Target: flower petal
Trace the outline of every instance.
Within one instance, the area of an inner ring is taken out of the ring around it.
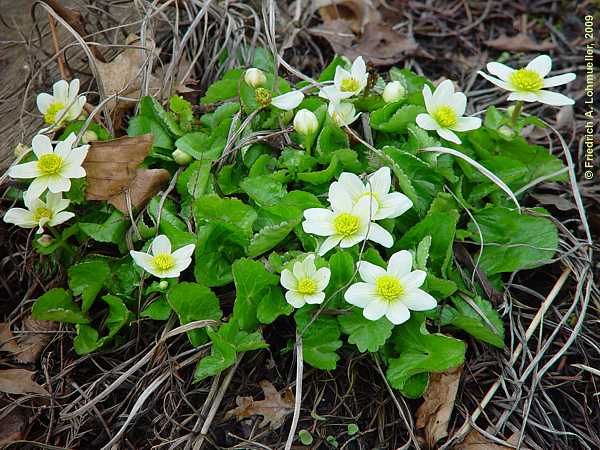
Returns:
[[[308,220],[302,221],[302,226],[303,230],[307,233],[312,234],[319,236],[331,236],[335,234],[335,230],[331,221],[325,222]]]
[[[306,276],[313,279],[316,273],[316,267],[314,262],[315,260],[315,254],[311,254],[306,257],[302,263]]]
[[[284,269],[281,273],[280,279],[280,283],[285,289],[290,290],[295,290],[297,287],[297,280],[296,278],[290,270],[286,269]]]
[[[372,284],[361,282],[353,284],[348,288],[344,294],[344,297],[347,302],[355,306],[363,308],[376,298],[375,288]]]
[[[54,100],[53,96],[47,93],[39,93],[36,99],[36,102],[38,109],[42,114],[46,113],[48,109],[54,101]]]
[[[331,102],[336,103],[344,99],[348,98],[352,96],[352,92],[340,92],[337,87],[338,86],[332,85],[322,87],[319,92],[319,97],[326,99]]]
[[[377,243],[381,245],[386,248],[392,247],[394,242],[391,234],[385,229],[379,225],[375,223],[371,223],[367,238],[367,239]]]
[[[478,74],[482,76],[486,79],[494,84],[499,87],[503,89],[511,91],[514,90],[507,82],[491,76],[482,71],[478,71]]]
[[[300,91],[295,90],[281,95],[273,98],[271,101],[271,105],[283,110],[291,110],[297,107],[301,103],[304,98],[304,94]]]
[[[359,80],[364,77],[365,73],[367,72],[366,67],[366,65],[362,56],[358,56],[354,61],[351,68],[351,74],[354,79]]]
[[[340,242],[339,244],[341,248],[349,248],[365,240],[366,236],[365,232],[361,230],[359,230],[355,235],[347,237],[343,237]]]
[[[407,293],[420,287],[424,283],[426,276],[426,272],[422,270],[415,270],[401,277],[400,280],[401,283],[404,288],[404,292]]]
[[[60,212],[59,212],[53,216],[51,220],[47,223],[51,226],[55,226],[63,223],[69,220],[75,216],[75,214],[71,212],[64,211]]]
[[[376,297],[376,298],[371,301],[363,310],[363,316],[369,320],[373,320],[374,321],[379,319],[384,316],[387,312],[389,306],[387,302],[383,300]]]
[[[381,202],[373,220],[380,220],[388,218],[394,218],[398,217],[411,208],[413,205],[412,201],[404,194],[397,192],[393,192],[386,195],[382,198],[380,198]]]
[[[412,255],[409,251],[405,250],[401,250],[393,254],[390,259],[388,264],[387,273],[399,279],[411,272],[413,261]]]
[[[74,79],[69,83],[68,96],[69,100],[72,101],[76,99],[78,92],[79,94],[80,83],[79,79]]]
[[[66,80],[60,80],[53,84],[53,96],[59,101],[64,104],[68,103],[68,94],[69,86]]]
[[[545,78],[543,81],[543,88],[553,87],[561,85],[566,84],[576,79],[576,73],[567,73],[553,77]]]
[[[433,102],[432,104],[433,95],[431,89],[426,83],[423,88],[422,94],[425,102],[426,110],[429,112],[433,111]]]
[[[30,198],[37,198],[48,188],[49,178],[45,176],[43,176],[34,179],[29,186],[27,191],[26,191],[25,195]]]
[[[298,293],[293,291],[287,291],[285,294],[286,301],[295,308],[300,308],[305,305],[304,295]]]
[[[154,270],[154,266],[152,263],[153,257],[147,253],[131,250],[130,249],[130,254],[136,264],[144,269],[145,271],[155,275]]]
[[[353,201],[356,201],[363,195],[365,187],[362,181],[356,174],[348,172],[343,172],[340,176],[338,181],[344,188],[352,198]]]
[[[46,176],[47,180],[48,190],[55,193],[62,192],[68,192],[71,187],[71,183],[69,179],[64,177],[60,175],[55,175],[51,176]]]
[[[350,212],[354,206],[354,202],[350,194],[341,183],[337,182],[333,182],[330,186],[328,195],[328,199],[330,203],[332,209],[336,212]]]
[[[65,178],[82,178],[86,176],[86,172],[84,168],[80,165],[70,164],[72,163],[66,163],[61,170],[61,175]]]
[[[456,116],[459,117],[463,116],[466,110],[467,98],[465,94],[461,92],[457,92],[452,95],[451,100],[450,106],[454,109]]]
[[[4,222],[14,224],[23,228],[32,228],[38,225],[38,221],[34,220],[34,216],[32,212],[26,209],[20,208],[10,208],[5,214],[3,218]]]
[[[8,175],[12,178],[19,178],[23,179],[34,178],[38,177],[42,174],[39,169],[37,161],[33,161],[26,163],[20,164],[10,167],[8,171]]]
[[[191,263],[191,257],[195,249],[195,244],[188,244],[178,249],[172,253],[172,256],[175,261],[176,266],[180,271],[184,271]]]
[[[152,253],[153,255],[164,254],[171,254],[171,245],[170,241],[166,235],[160,235],[156,236],[151,245]]]
[[[438,128],[436,131],[438,135],[444,139],[445,139],[456,144],[461,144],[461,141],[455,133],[448,129],[444,128]]]
[[[425,130],[436,130],[439,126],[435,120],[431,115],[425,113],[421,113],[417,115],[416,120],[417,125],[421,128]]]
[[[547,55],[540,55],[527,64],[526,69],[531,70],[537,72],[543,79],[550,72],[552,64],[551,58]]]
[[[366,184],[367,192],[377,193],[380,198],[389,193],[391,185],[391,172],[389,167],[385,166],[379,169],[368,177],[368,181]]]
[[[504,64],[497,62],[489,62],[486,67],[488,72],[503,81],[507,81],[512,73],[516,70]]]
[[[402,303],[409,309],[415,311],[425,311],[430,310],[436,307],[437,303],[436,299],[426,292],[420,289],[417,289],[407,292],[403,295],[398,303]]]
[[[302,262],[298,261],[294,263],[293,268],[293,275],[299,280],[307,277],[307,273],[305,267]]]
[[[352,76],[351,72],[347,70],[340,65],[338,65],[335,72],[334,79],[334,83],[337,89],[339,87],[341,83],[344,79],[352,77]]]
[[[45,135],[37,134],[32,140],[32,149],[35,155],[39,158],[44,154],[48,154],[53,152],[53,148],[49,137]]]
[[[358,270],[361,278],[365,283],[375,284],[377,279],[382,276],[386,275],[385,269],[381,267],[367,261],[359,261],[357,264]]]
[[[480,128],[482,123],[481,119],[476,117],[460,117],[457,119],[457,123],[452,129],[456,131],[463,132]]]
[[[554,106],[563,106],[572,105],[576,102],[574,100],[562,94],[556,92],[541,90],[536,93],[538,101],[542,103]]]
[[[395,325],[399,325],[409,320],[410,316],[410,311],[402,302],[398,301],[397,302],[391,303],[388,307],[386,314],[387,319]]]
[[[316,271],[316,273],[313,278],[317,285],[317,290],[322,291],[326,288],[330,280],[331,273],[330,269],[326,267],[322,267]]]
[[[508,101],[513,101],[520,100],[529,102],[533,102],[538,101],[538,98],[537,93],[531,92],[511,92],[507,98]]]
[[[325,240],[321,245],[318,252],[319,256],[323,256],[324,255],[340,243],[342,237],[338,235],[333,235],[325,239]]]
[[[323,208],[309,208],[304,211],[304,218],[310,221],[321,222],[329,222],[333,220],[335,214],[331,210]]]
[[[304,295],[304,301],[308,304],[322,304],[325,299],[325,293],[321,292],[317,292],[317,293],[310,295]]]
[[[434,110],[438,107],[442,105],[446,105],[451,103],[451,99],[454,92],[454,86],[451,80],[445,80],[439,84],[435,90],[432,97],[432,106]]]

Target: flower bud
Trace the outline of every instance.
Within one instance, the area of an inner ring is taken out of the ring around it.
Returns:
[[[46,234],[42,234],[37,240],[37,242],[41,247],[46,248],[50,246],[53,243],[54,239],[51,235]]]
[[[159,284],[159,288],[162,290],[166,290],[168,288],[169,284],[167,280],[162,280]]]
[[[514,129],[506,125],[502,125],[497,131],[502,135],[507,138],[511,139],[511,138],[515,137],[516,133]]]
[[[407,93],[406,87],[399,81],[392,81],[385,86],[382,96],[386,103],[390,103],[399,101],[405,98]]]
[[[302,135],[306,135],[313,134],[317,131],[319,124],[318,120],[314,113],[306,109],[301,109],[295,115],[293,123],[295,131]]]
[[[172,156],[176,163],[183,166],[184,165],[188,165],[192,160],[192,156],[183,151],[179,149],[176,149],[176,150],[172,152]]]
[[[265,85],[267,81],[266,75],[259,69],[255,68],[250,68],[246,70],[244,77],[244,81],[249,85],[255,88]]]
[[[32,150],[32,148],[24,144],[20,143],[15,147],[14,152],[14,156],[18,158],[24,156]]]
[[[95,132],[91,130],[87,130],[83,135],[81,139],[81,140],[83,144],[87,144],[90,142],[97,141],[98,137],[96,133]]]

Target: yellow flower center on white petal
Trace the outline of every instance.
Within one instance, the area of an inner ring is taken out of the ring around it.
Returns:
[[[44,119],[45,123],[51,125],[55,123],[56,118],[57,114],[65,107],[64,103],[56,102],[51,104],[44,115]]]
[[[376,293],[387,301],[390,302],[395,300],[399,297],[404,293],[404,288],[400,282],[397,278],[389,275],[384,275],[376,279]]]
[[[297,286],[297,292],[304,295],[312,295],[316,293],[317,289],[317,285],[315,281],[310,278],[306,277],[299,280]]]
[[[543,78],[536,72],[531,70],[525,69],[520,69],[515,71],[511,74],[509,79],[513,86],[522,91],[533,92],[537,91],[543,88]]]
[[[160,271],[167,271],[171,269],[175,266],[175,261],[171,254],[166,253],[162,253],[154,256],[152,262],[155,267]]]
[[[346,237],[352,236],[357,233],[360,227],[360,219],[359,217],[349,213],[343,213],[334,218],[334,228],[337,234]]]
[[[63,159],[56,154],[52,153],[48,153],[43,155],[38,159],[37,164],[39,170],[45,175],[53,175],[59,173],[63,165]]]
[[[340,84],[340,90],[343,92],[354,92],[358,90],[360,86],[359,81],[353,78],[349,77],[342,80]]]
[[[433,117],[439,125],[446,128],[455,126],[457,123],[457,116],[455,110],[451,106],[447,105],[442,105],[433,113]]]
[[[34,214],[34,219],[37,223],[38,222],[43,218],[51,219],[53,216],[53,211],[45,207],[40,207],[35,209]]]
[[[257,88],[255,92],[255,98],[258,104],[259,103],[262,107],[266,107],[270,105],[271,103],[272,98],[271,94],[267,89],[263,88]]]

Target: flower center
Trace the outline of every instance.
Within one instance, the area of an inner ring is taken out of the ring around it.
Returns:
[[[61,170],[63,163],[63,159],[55,153],[49,153],[43,155],[38,159],[37,164],[40,171],[45,175],[52,175],[57,173]]]
[[[453,108],[448,105],[442,105],[434,112],[433,116],[436,121],[440,125],[444,127],[451,127],[456,125],[457,121],[457,117],[456,113]]]
[[[395,277],[387,275],[383,275],[376,280],[376,291],[379,296],[383,297],[386,301],[390,302],[397,299],[399,297],[404,293],[404,289],[402,285],[399,280]]]
[[[349,237],[354,235],[359,229],[360,225],[360,221],[359,217],[348,213],[343,213],[334,218],[334,226],[336,233],[345,237]]]
[[[263,88],[257,88],[255,92],[255,98],[258,103],[263,107],[268,107],[271,103],[271,94],[267,89]]]
[[[175,262],[171,254],[166,253],[162,253],[154,256],[152,262],[155,267],[160,271],[167,271],[171,269],[175,266]]]
[[[40,207],[34,210],[34,220],[38,222],[43,218],[50,219],[52,218],[53,214],[53,212],[49,209],[45,207]]]
[[[317,286],[314,280],[310,278],[306,277],[299,280],[297,286],[297,292],[304,295],[310,295],[315,294],[317,290]]]
[[[536,72],[531,70],[525,69],[519,69],[512,73],[509,78],[511,83],[518,89],[522,91],[534,92],[539,90],[543,88],[543,78]]]
[[[358,80],[355,79],[350,77],[351,78],[346,78],[341,81],[340,86],[340,90],[343,92],[354,92],[359,90],[359,85],[360,87]]]
[[[66,106],[62,103],[58,102],[51,104],[48,109],[44,115],[44,122],[50,125],[54,124],[56,119],[56,115]]]

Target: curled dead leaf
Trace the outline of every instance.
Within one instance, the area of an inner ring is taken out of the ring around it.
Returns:
[[[374,65],[390,65],[399,61],[408,55],[414,54],[418,48],[417,44],[412,38],[408,38],[401,35],[388,25],[376,22],[370,22],[365,25],[363,33],[359,36],[353,33],[351,21],[341,19],[337,19],[325,23],[321,26],[310,29],[311,33],[325,38],[331,45],[336,53],[347,57],[352,60],[359,56],[363,56],[367,61]]]
[[[36,363],[43,350],[53,337],[52,331],[55,331],[58,327],[57,322],[36,320],[29,316],[23,320],[22,329],[25,333],[21,335],[18,341],[19,350],[15,357],[20,363],[29,364]]]
[[[49,396],[48,392],[32,379],[35,372],[23,369],[7,369],[5,370],[0,370],[0,392],[12,394],[18,394],[35,393]]]
[[[463,442],[454,447],[457,450],[507,450],[511,448],[511,447],[504,446],[497,444],[491,442],[475,429],[466,436]]]
[[[151,134],[133,137],[125,137],[107,141],[98,141],[92,142],[83,166],[86,171],[87,182],[86,195],[86,200],[105,200],[124,213],[127,213],[127,193],[130,198],[132,208],[135,209],[143,205],[161,189],[169,181],[170,173],[165,169],[139,169],[138,167],[149,153],[152,147],[153,138]]]
[[[355,32],[360,32],[368,22],[379,22],[381,19],[381,15],[370,0],[313,0],[312,4],[314,8],[319,10],[320,16],[325,23],[340,19],[350,22],[351,29]]]
[[[430,375],[430,382],[424,397],[424,401],[417,410],[416,417],[416,427],[423,430],[428,446],[432,449],[437,442],[448,435],[448,426],[454,406],[463,367],[461,366],[442,373],[434,373]]]
[[[503,35],[493,40],[488,40],[484,42],[487,46],[498,50],[516,52],[546,51],[555,48],[555,44],[549,42],[539,43],[535,42],[530,36],[524,33],[521,33],[514,36]]]
[[[245,397],[237,396],[236,401],[237,407],[229,411],[225,415],[226,420],[234,416],[239,420],[254,415],[263,415],[263,420],[259,426],[263,427],[270,424],[273,429],[279,428],[284,422],[286,416],[293,412],[294,408],[294,396],[290,389],[286,390],[282,396],[272,384],[266,380],[259,382],[266,399],[258,401],[250,397]]]

